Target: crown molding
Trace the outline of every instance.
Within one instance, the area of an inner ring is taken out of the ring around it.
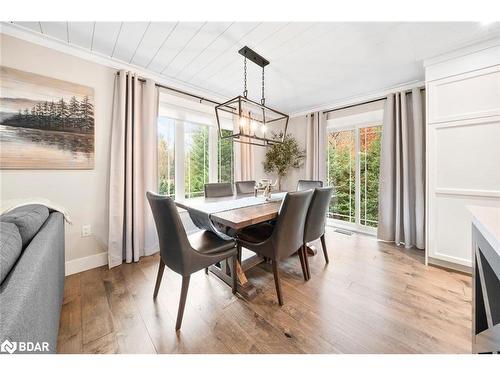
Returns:
[[[495,47],[500,46],[500,37],[496,36],[489,39],[468,44],[454,49],[440,54],[429,58],[424,60],[423,64],[425,68],[434,65],[450,60],[452,60],[464,56],[472,54]]]
[[[405,91],[424,86],[426,81],[420,80],[416,80],[380,89],[367,93],[356,95],[318,106],[308,109],[289,114],[290,117],[297,117],[306,115],[313,112],[317,112],[333,110],[346,106],[358,104],[362,104],[365,102],[386,96],[397,91]]]
[[[95,51],[91,51],[82,47],[73,45],[48,35],[42,34],[22,26],[7,22],[0,22],[0,35],[3,34],[13,37],[73,56],[101,65],[106,66],[113,69],[131,71],[144,78],[153,80],[157,83],[194,94],[200,96],[222,102],[228,99],[227,97],[219,93],[179,80],[173,78],[169,78],[136,65],[127,63],[100,53]]]

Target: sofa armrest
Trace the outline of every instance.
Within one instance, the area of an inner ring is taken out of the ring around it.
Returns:
[[[56,353],[60,314],[64,287],[65,265],[64,222],[62,213],[52,212],[46,221],[24,251],[16,265],[0,287],[0,343],[5,340],[31,342],[49,342],[49,352]]]

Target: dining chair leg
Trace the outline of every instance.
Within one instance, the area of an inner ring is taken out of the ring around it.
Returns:
[[[182,283],[180,298],[176,323],[176,331],[180,329],[181,327],[183,316],[186,301],[188,289],[189,287],[190,276],[183,276]]]
[[[283,304],[283,300],[281,286],[279,276],[278,263],[277,261],[273,259],[272,262],[273,273],[278,300],[280,306],[284,305]]]
[[[300,260],[303,276],[305,281],[309,280],[308,279],[307,271],[305,267],[304,256],[303,251],[303,247],[302,247],[297,251]]]
[[[320,237],[322,246],[325,259],[325,260],[327,264],[329,263],[329,259],[326,246],[325,236],[324,234]]]
[[[164,262],[163,261],[160,256],[160,259],[159,266],[158,270],[155,288],[154,290],[153,299],[157,299],[156,298],[158,294],[165,266]]]
[[[302,248],[303,255],[304,259],[305,267],[307,274],[308,281],[311,277],[310,271],[308,258],[307,251],[307,246],[304,244]]]
[[[232,275],[232,293],[235,294],[237,293],[237,269],[238,255],[236,255],[232,257],[232,271],[231,269]]]
[[[205,269],[205,274],[208,275],[209,273],[208,267],[206,268]]]

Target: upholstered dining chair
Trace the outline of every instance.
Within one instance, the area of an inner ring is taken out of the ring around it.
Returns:
[[[319,187],[323,187],[323,182],[319,180],[299,180],[297,186],[297,191],[301,191],[310,189],[314,189]]]
[[[319,239],[321,240],[325,262],[329,264],[329,259],[326,246],[325,237],[325,225],[328,208],[334,189],[333,187],[327,187],[323,188],[315,188],[308,210],[305,223],[304,232],[303,248],[305,250],[307,243]],[[307,251],[306,254],[305,261],[308,278],[310,278],[309,263],[307,257]]]
[[[244,194],[254,193],[254,191],[256,183],[253,179],[248,181],[239,181],[235,182],[236,192],[237,195]]]
[[[287,258],[298,251],[305,280],[306,278],[306,273],[304,257],[303,237],[306,214],[313,194],[312,190],[297,192],[291,192],[286,194],[279,211],[277,220],[275,226],[268,223],[258,224],[254,226],[244,229],[238,233],[237,240],[238,252],[241,252],[241,247],[244,247],[271,260],[275,284],[279,305],[283,305],[283,299],[279,274],[279,262]]]
[[[223,240],[211,231],[200,231],[188,237],[185,230],[174,202],[170,197],[158,195],[147,191],[147,196],[153,215],[159,239],[160,249],[160,261],[153,298],[156,299],[160,286],[165,266],[182,276],[182,284],[176,324],[176,330],[180,329],[182,321],[189,284],[191,274],[216,263],[232,257],[232,273],[233,279],[232,292],[236,294],[236,272],[237,250],[234,240]]]
[[[208,183],[204,185],[204,189],[205,197],[208,198],[231,196],[233,195],[232,184],[230,183]]]

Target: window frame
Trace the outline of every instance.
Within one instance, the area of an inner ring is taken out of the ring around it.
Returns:
[[[204,123],[197,121],[193,121],[186,119],[180,119],[164,115],[158,114],[156,124],[157,128],[159,118],[168,118],[174,122],[174,156],[175,160],[174,165],[175,198],[180,199],[185,199],[186,192],[185,177],[185,146],[186,124],[191,124],[201,126],[206,126],[208,129],[208,147],[209,169],[209,177],[208,182],[218,182],[218,145],[219,139],[217,126],[211,121]],[[235,167],[234,163],[235,159],[233,147],[232,162],[233,160],[232,175],[234,180]],[[156,128],[156,133],[157,157],[158,159],[158,133]],[[233,131],[233,129],[225,126],[222,128]],[[159,183],[157,177],[157,189]]]
[[[369,120],[336,126],[331,124],[326,126],[326,134],[327,132],[326,142],[328,142],[328,134],[332,132],[345,131],[354,131],[354,139],[355,171],[355,219],[354,223],[332,218],[327,218],[327,225],[351,231],[373,235],[377,235],[377,227],[372,227],[361,224],[361,170],[360,129],[374,127],[383,126],[382,121],[374,120]],[[328,182],[328,143],[326,147],[327,151],[326,174]]]
[[[177,162],[177,147],[175,142],[176,138],[176,128],[175,124],[176,120],[167,116],[160,116],[158,115],[156,119],[156,127],[155,131],[156,143],[156,184],[158,193],[159,193],[160,187],[159,164],[159,160],[160,160],[158,151],[159,139],[158,125],[160,118],[164,118],[169,120],[173,122],[174,127],[173,131],[173,135],[174,139],[173,138],[174,151],[173,155],[174,159],[174,166],[173,164],[174,172],[174,189],[173,198],[177,197],[177,182],[176,178]],[[173,196],[167,193],[166,196]]]

